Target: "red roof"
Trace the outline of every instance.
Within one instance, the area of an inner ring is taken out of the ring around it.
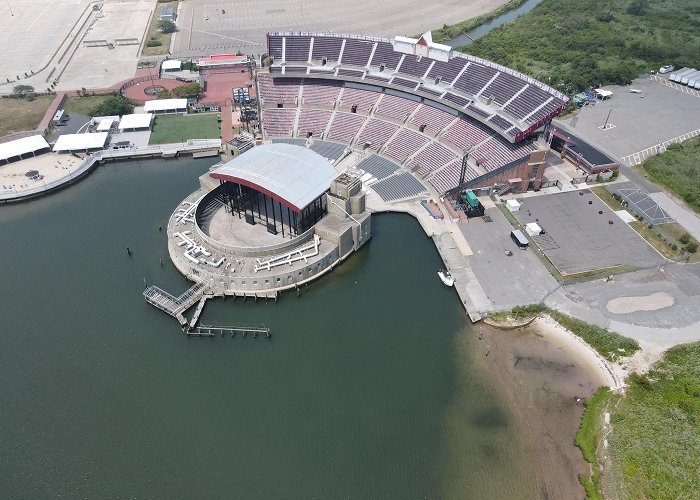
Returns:
[[[220,62],[224,61],[239,62],[246,62],[248,58],[244,55],[226,54],[219,54],[217,55],[212,55],[208,57],[202,58],[199,59],[199,62]]]

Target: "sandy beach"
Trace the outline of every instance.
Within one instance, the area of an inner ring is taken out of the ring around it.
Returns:
[[[482,338],[472,356],[473,362],[482,365],[496,387],[523,443],[518,461],[529,469],[534,488],[540,498],[557,499],[583,498],[585,494],[577,475],[588,473],[588,465],[574,442],[584,408],[583,403],[601,385],[619,385],[619,379],[605,361],[580,340],[549,318],[539,319],[527,328],[511,331],[504,331],[485,326],[478,329]]]

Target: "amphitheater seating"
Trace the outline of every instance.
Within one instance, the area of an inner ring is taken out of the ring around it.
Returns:
[[[369,59],[374,43],[373,41],[351,38],[347,38],[345,48],[342,57],[341,63],[345,65],[361,66],[362,67],[368,66]]]
[[[343,38],[331,37],[315,36],[312,53],[312,60],[322,60],[323,57],[326,57],[328,61],[336,61],[339,59]]]
[[[380,95],[379,93],[375,92],[346,87],[341,95],[339,107],[351,107],[356,104],[358,111],[369,112],[377,101]]]
[[[533,85],[528,85],[528,87],[515,99],[507,106],[504,109],[518,118],[523,119],[543,103],[548,100],[550,96],[544,91]]]
[[[513,124],[504,118],[499,115],[493,115],[488,121],[493,124],[497,127],[505,131],[513,127]]]
[[[454,87],[472,95],[477,95],[484,87],[499,71],[490,67],[474,64],[470,64],[466,71],[454,82]]]
[[[461,119],[448,128],[441,136],[441,140],[447,140],[462,150],[467,150],[476,145],[489,138],[492,134],[485,127],[472,121]]]
[[[376,109],[376,113],[380,114],[402,121],[416,109],[419,104],[418,102],[391,95],[384,94]]]
[[[416,81],[408,80],[404,78],[396,77],[395,77],[391,80],[391,84],[411,89],[415,89],[416,88],[418,84]]]
[[[372,155],[366,157],[354,166],[368,173],[372,174],[376,179],[380,180],[385,178],[397,171],[400,167],[394,163],[380,156],[372,154]]]
[[[295,103],[299,94],[301,80],[293,79],[273,79],[266,75],[260,73],[258,80],[261,101],[265,104],[288,103]]]
[[[309,53],[311,37],[307,36],[295,36],[293,37],[286,37],[285,60],[288,61],[307,61],[309,57]]]
[[[314,139],[309,149],[319,154],[329,160],[336,160],[340,158],[345,150],[347,146],[333,142],[316,139]],[[274,143],[286,143],[304,147],[306,143],[306,138],[275,138],[271,140]]]
[[[338,68],[338,76],[346,76],[356,78],[362,78],[364,75],[364,71],[348,69],[344,68],[340,68],[339,70]]]
[[[456,159],[451,162],[441,170],[435,173],[429,180],[430,184],[440,193],[447,191],[457,186],[461,171],[461,159]],[[466,172],[465,180],[469,181],[477,178],[480,175],[469,167]]]
[[[483,158],[486,162],[479,162],[487,171],[491,171],[504,165],[524,157],[528,155],[531,150],[528,144],[522,145],[512,145],[494,137],[479,146],[472,156],[478,159]]]
[[[342,84],[342,82],[330,81],[305,81],[303,88],[302,104],[334,105],[339,95]]]
[[[506,103],[526,85],[523,81],[505,72],[500,72],[495,80],[484,89],[481,94],[483,98],[491,98],[497,103],[502,105]]]
[[[402,128],[399,132],[387,145],[384,151],[384,154],[402,163],[410,156],[423,147],[429,140],[423,135],[406,128]]]
[[[544,120],[550,119],[565,103],[565,98],[556,91],[517,73],[468,55],[456,53],[448,62],[393,51],[393,44],[388,40],[366,39],[344,35],[322,34],[313,37],[313,49],[310,34],[269,34],[269,51],[276,65],[286,64],[285,74],[304,72],[303,64],[309,64],[309,73],[324,73],[337,67],[337,77],[350,77],[385,83],[389,80],[395,85],[408,89],[417,89],[440,98],[451,106],[465,107],[476,95],[493,103],[485,108],[471,107],[466,109],[485,119],[500,113],[505,120],[516,118],[524,122],[514,123],[507,127],[496,119],[489,120],[500,133],[507,137],[513,137],[531,125],[538,125]],[[365,74],[357,68],[373,67],[374,73]],[[424,83],[439,86],[431,88],[420,86],[422,78]],[[272,66],[270,72],[279,72],[280,66]],[[327,58],[327,66],[320,67],[322,58]],[[382,74],[376,71],[382,64],[386,67]],[[284,61],[282,57],[282,40],[285,41]],[[502,112],[499,107],[509,103]]]
[[[377,46],[373,57],[370,66],[375,66],[379,67],[382,63],[387,68],[394,70],[397,68],[403,54],[394,51],[391,43],[387,42],[377,42]]]
[[[395,133],[398,128],[397,125],[377,119],[369,119],[368,123],[365,126],[360,135],[358,143],[362,146],[366,143],[370,143],[369,149],[376,151],[382,147],[391,136]]]
[[[290,136],[292,135],[296,112],[296,108],[289,109],[287,108],[272,108],[270,109],[262,109],[262,116],[264,129],[269,136]]]
[[[327,139],[334,140],[350,144],[366,119],[366,116],[356,114],[340,112],[336,112],[327,135]]]
[[[386,202],[402,199],[406,199],[415,197],[419,195],[427,194],[425,187],[412,175],[406,171],[402,173],[388,177],[371,185],[371,188]]]
[[[400,73],[417,77],[418,78],[422,78],[425,74],[433,61],[433,60],[426,57],[419,61],[416,56],[406,55],[403,60],[398,70]]]
[[[456,117],[453,115],[441,110],[425,105],[421,105],[411,119],[411,123],[417,126],[426,125],[426,129],[434,134],[436,134],[452,122]]]
[[[314,137],[321,137],[327,126],[331,116],[331,111],[311,109],[302,109],[301,112],[297,129],[299,137],[306,137],[307,133],[311,132]]]
[[[431,142],[428,146],[417,154],[411,162],[410,169],[417,169],[418,173],[422,176],[428,173],[439,169],[454,160],[456,156],[453,152],[444,146],[436,142]]]
[[[467,62],[464,58],[456,57],[447,62],[439,61],[435,61],[435,63],[428,74],[428,77],[433,79],[440,77],[442,83],[451,84],[458,75]]]

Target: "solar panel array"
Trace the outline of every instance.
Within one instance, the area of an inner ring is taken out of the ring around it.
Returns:
[[[391,175],[399,169],[397,165],[390,161],[377,155],[373,154],[365,158],[359,163],[355,167],[363,170],[368,173],[372,174],[376,178],[380,180],[385,178]]]
[[[416,197],[419,195],[428,195],[425,187],[411,174],[407,172],[403,172],[397,175],[393,175],[375,183],[370,186],[385,202]]]

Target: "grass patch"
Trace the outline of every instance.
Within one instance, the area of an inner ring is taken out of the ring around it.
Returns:
[[[700,166],[697,159],[700,158],[700,136],[678,144],[672,144],[664,153],[647,159],[642,165],[643,170],[651,179],[667,188],[672,192],[684,200],[687,205],[696,212],[700,212]]]
[[[178,0],[168,2],[159,2],[155,3],[155,9],[147,32],[146,39],[142,53],[143,56],[169,54],[170,45],[172,34],[170,33],[166,34],[161,32],[158,27],[159,15],[162,8],[171,7],[176,11],[177,11]],[[148,46],[148,42],[152,40],[161,43],[158,45]]]
[[[97,96],[75,97],[71,97],[67,98],[64,104],[64,108],[69,114],[71,113],[80,114],[86,116],[91,116],[91,110],[106,101],[111,95],[95,95]]]
[[[622,357],[632,356],[635,352],[639,350],[639,345],[637,341],[623,336],[609,330],[566,315],[558,311],[549,309],[548,312],[551,317],[564,327],[583,339],[588,344],[592,347],[606,359],[613,362]]]
[[[614,396],[608,387],[600,387],[589,400],[585,402],[585,408],[575,440],[576,445],[581,449],[585,459],[591,466],[591,473],[590,477],[579,475],[579,480],[586,491],[586,499],[591,500],[603,499],[600,489],[601,470],[597,458],[597,451],[601,444],[603,437],[603,414],[610,404],[611,400]]]
[[[629,387],[626,395],[611,410],[612,433],[608,436],[610,464],[606,470],[606,484],[612,490],[610,498],[697,498],[697,493],[700,489],[700,475],[697,468],[700,463],[700,341],[671,348],[646,375],[633,375],[628,378]]]
[[[698,67],[700,63],[700,33],[697,29],[700,15],[696,0],[589,0],[578,2],[567,0],[543,0],[540,4],[514,21],[495,29],[468,46],[466,52],[503,64],[551,84],[565,93],[570,94],[585,89],[588,85],[627,84],[642,72],[658,71],[661,65],[672,63],[679,67]]]
[[[160,115],[156,116],[152,132],[150,138],[149,144],[162,144],[182,142],[191,139],[215,139],[220,138],[220,131],[219,124],[217,120],[217,113],[211,114],[173,115]]]
[[[36,129],[40,123],[53,100],[55,96],[37,96],[33,100],[4,98],[0,102],[0,137],[18,132],[29,131]]]
[[[489,314],[489,317],[495,321],[503,322],[510,321],[516,321],[536,316],[547,308],[542,304],[531,304],[529,305],[515,307],[509,311],[501,311]]]

